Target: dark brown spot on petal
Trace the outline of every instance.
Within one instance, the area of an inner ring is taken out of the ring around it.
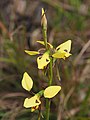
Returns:
[[[46,63],[47,62],[50,60],[46,59]]]
[[[36,102],[37,103],[39,103],[37,99]]]
[[[63,51],[68,52],[66,49]]]
[[[56,49],[59,50],[60,50],[60,46],[59,48]]]
[[[41,56],[38,58],[41,59],[43,57]]]

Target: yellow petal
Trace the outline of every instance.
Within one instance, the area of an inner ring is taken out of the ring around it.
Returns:
[[[22,83],[21,81],[22,85],[22,86],[25,90],[30,91],[31,90],[33,86],[33,82],[31,77],[26,73],[28,72],[25,72],[23,76]]]
[[[36,41],[39,43],[45,46],[45,45],[44,41]],[[53,48],[53,47],[48,41],[47,44],[51,47],[49,48]]]
[[[58,51],[52,55],[52,57],[57,58],[65,58],[65,52],[62,52]]]
[[[45,52],[43,55],[38,57],[37,59],[38,69],[44,69],[44,67],[48,65],[50,61],[49,54],[48,52]]]
[[[44,97],[47,98],[53,98],[61,89],[61,87],[59,86],[51,86],[47,87],[44,91]]]
[[[30,98],[26,98],[24,102],[24,107],[27,108],[38,106],[41,104],[41,101],[40,101],[38,96],[36,95]]]
[[[57,58],[61,58],[65,59],[65,58],[70,56],[71,54],[67,52],[63,51],[58,51],[52,55],[52,57]]]
[[[31,51],[25,50],[26,53],[30,55],[36,55],[40,53],[37,51]]]
[[[72,54],[66,52],[65,57],[68,57],[72,55]]]
[[[42,15],[45,13],[43,7],[42,9]]]
[[[59,45],[56,49],[58,51],[64,51],[69,53],[71,49],[71,40],[69,40]]]

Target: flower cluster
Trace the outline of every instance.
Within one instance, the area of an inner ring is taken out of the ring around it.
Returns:
[[[61,89],[61,87],[59,86],[50,86],[48,87],[44,90],[42,90],[36,94],[32,97],[30,98],[26,98],[24,101],[24,107],[27,108],[31,108],[31,110],[32,112],[37,109],[38,109],[40,104],[41,104],[40,97],[44,96],[46,98],[53,98]],[[23,76],[22,82],[22,86],[25,90],[30,91],[32,89],[33,85],[33,81],[31,77],[29,76],[27,72],[25,72]]]
[[[40,50],[36,51],[31,51],[25,50],[26,53],[30,55],[39,55],[39,57],[37,57],[38,70],[39,69],[44,69],[50,62],[50,57],[57,58],[61,58],[65,60],[65,58],[69,57],[71,54],[70,52],[71,48],[71,40],[69,40],[61,44],[57,47],[56,48],[55,50],[54,47],[49,43],[47,43],[49,47],[48,51],[47,49],[42,55],[42,52]],[[44,41],[36,41],[39,43],[45,46]],[[51,52],[54,51],[53,53]]]
[[[47,21],[44,10],[42,8],[42,16],[41,25],[42,25],[44,29],[42,30],[45,30],[44,39],[43,41],[37,41],[38,43],[43,45],[44,46],[43,50],[42,48],[37,51],[33,51],[25,50],[26,53],[32,56],[33,55],[37,55],[38,57],[37,56],[37,61],[38,69],[45,69],[48,65],[53,66],[53,64],[54,63],[57,58],[61,59],[61,58],[65,60],[65,59],[71,55],[70,51],[71,49],[71,40],[69,40],[61,44],[57,47],[56,48],[56,49],[49,43],[45,37],[46,37],[47,27]],[[49,86],[43,90],[42,90],[37,93],[32,97],[30,98],[26,98],[24,101],[24,107],[27,108],[31,108],[32,113],[35,110],[39,109],[40,104],[41,106],[41,102],[40,98],[42,97],[50,99],[51,98],[52,98],[56,95],[57,95],[60,90],[61,90],[61,86],[56,85],[52,85],[52,78],[53,80],[52,73],[52,67],[50,68],[49,66],[49,68],[51,71],[49,76],[50,82],[47,82],[50,84],[48,84]],[[29,76],[27,72],[25,72],[23,76],[22,82],[22,86],[25,90],[30,91],[31,91],[31,90],[33,86],[33,81],[31,77]],[[51,65],[50,63],[51,63],[52,63]]]

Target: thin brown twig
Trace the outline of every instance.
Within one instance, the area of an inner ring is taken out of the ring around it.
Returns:
[[[26,94],[25,94],[21,92],[16,92],[18,93],[8,93],[0,98],[3,99],[15,97],[23,97],[21,96],[26,97]]]
[[[90,45],[90,39],[84,46],[79,54],[74,61],[74,65],[77,65],[84,53]]]
[[[64,108],[65,108],[69,99],[73,93],[75,89],[75,87],[72,87],[69,91],[64,100],[64,106],[63,104]]]

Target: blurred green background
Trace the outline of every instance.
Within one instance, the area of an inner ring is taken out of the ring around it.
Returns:
[[[41,7],[45,8],[48,21],[48,41],[54,45],[54,47],[67,40],[70,39],[72,40],[72,51],[71,49],[72,56],[64,61],[65,60],[59,60],[57,65],[58,67],[61,79],[59,82],[56,75],[56,69],[54,69],[54,75],[53,80],[56,82],[54,83],[60,85],[61,83],[62,88],[61,92],[54,98],[52,100],[50,120],[90,120],[90,6],[90,0],[31,0],[2,0],[0,3],[0,120],[37,120],[38,115],[38,111],[31,113],[29,109],[23,108],[23,102],[26,96],[32,96],[21,87],[21,81],[23,73],[27,71],[32,78],[34,82],[34,86],[33,90],[35,93],[44,88],[47,84],[45,81],[46,79],[42,71],[38,71],[36,61],[36,57],[31,57],[24,53],[24,49],[33,50],[38,50],[41,46],[36,43],[37,40],[43,40],[41,29]],[[43,116],[45,115],[45,101],[44,100],[42,106]]]

